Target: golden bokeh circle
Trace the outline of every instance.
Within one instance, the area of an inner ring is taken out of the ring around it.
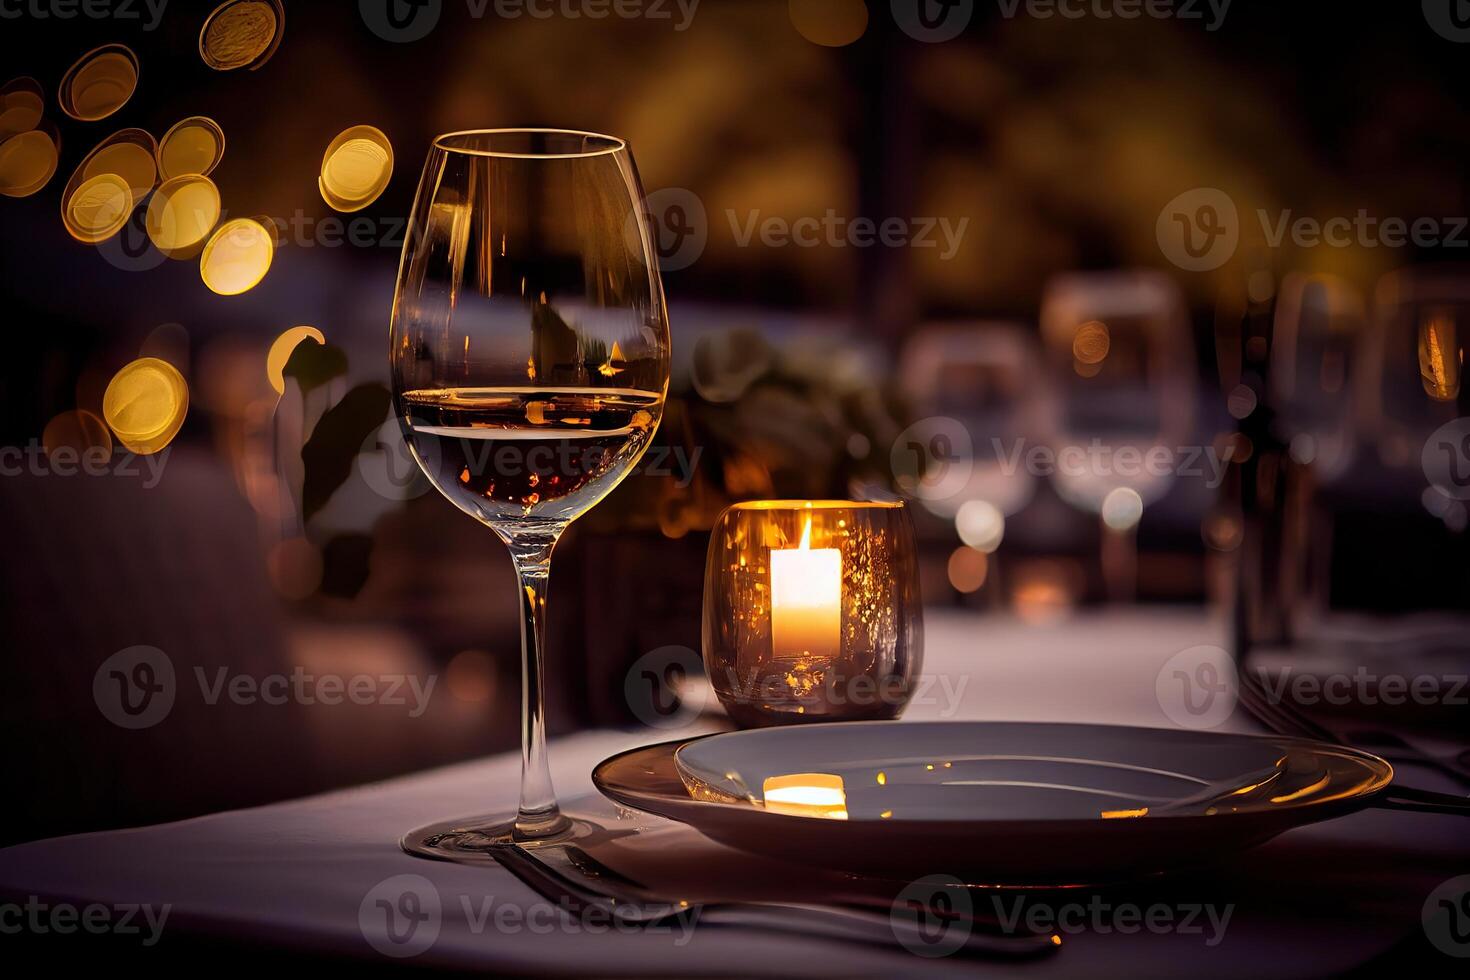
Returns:
[[[12,80],[0,88],[0,143],[16,135],[34,130],[40,125],[44,110],[44,93],[39,84],[34,78],[23,77]]]
[[[11,137],[0,144],[0,195],[18,198],[34,195],[47,184],[56,171],[59,159],[59,150],[56,140],[46,130],[34,129]]]
[[[273,342],[267,357],[267,376],[272,387],[279,394],[284,394],[285,388],[284,369],[294,351],[304,341],[309,339],[325,346],[326,339],[320,330],[313,326],[301,325],[286,330]]]
[[[246,68],[254,70],[265,64],[275,53],[284,31],[284,10],[278,0],[227,0],[212,11],[202,26],[198,45],[200,56],[209,67],[222,71],[230,71]]]
[[[371,125],[353,126],[339,134],[329,145],[323,158],[318,187],[326,203],[337,211],[347,213],[358,211],[372,204],[382,193],[390,181],[394,165],[394,156],[391,143],[383,132]]]
[[[157,453],[167,446],[179,432],[187,415],[189,400],[188,386],[179,370],[161,358],[145,357],[129,363],[114,376],[103,396],[103,416],[120,443],[133,452],[142,455]]]
[[[80,184],[64,201],[63,219],[69,233],[78,240],[87,244],[97,244],[110,238],[122,229],[133,211],[134,198],[128,182],[116,174],[101,174]]]
[[[200,259],[201,276],[206,286],[217,294],[229,296],[238,295],[253,288],[267,275],[273,260],[275,247],[273,235],[259,222],[248,218],[233,219],[220,226],[206,244]]]
[[[864,0],[789,0],[788,13],[792,24],[801,35],[813,43],[827,47],[842,47],[857,41],[865,32],[868,24],[869,14]]]
[[[203,244],[218,222],[221,212],[221,199],[217,187],[208,177],[189,174],[170,179],[160,186],[150,201],[146,213],[145,226],[150,240],[160,252],[175,257],[185,257],[193,249]]]
[[[168,130],[158,144],[157,163],[160,176],[165,180],[187,175],[209,176],[217,166],[224,153],[226,143],[223,130],[214,120],[201,116],[193,116],[180,121]]]
[[[110,137],[91,152],[78,169],[83,181],[104,174],[115,174],[128,182],[135,201],[141,202],[156,186],[158,175],[152,137],[144,131],[135,129],[122,131]]]
[[[63,77],[58,90],[58,103],[64,113],[79,121],[97,121],[112,115],[128,102],[136,90],[140,72],[138,60],[132,49],[120,44],[107,44],[86,53],[73,64]]]
[[[60,413],[48,423],[42,435],[42,445],[48,455],[55,455],[60,449],[70,449],[79,454],[97,453],[106,457],[111,457],[113,444],[107,425],[93,413],[85,410],[74,410]]]
[[[1110,353],[1110,331],[1104,323],[1094,320],[1081,324],[1077,329],[1073,342],[1073,356],[1078,363],[1086,365],[1100,365]]]

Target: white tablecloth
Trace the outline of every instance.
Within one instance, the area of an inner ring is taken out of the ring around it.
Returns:
[[[405,829],[456,816],[514,808],[519,756],[508,754],[377,784],[257,809],[224,813],[168,825],[35,842],[0,851],[0,893],[7,899],[170,906],[161,941],[173,934],[245,936],[285,951],[315,951],[386,963],[364,933],[359,913],[375,888],[398,875],[420,875],[438,896],[443,911],[437,937],[411,963],[497,971],[609,975],[853,976],[975,971],[977,964],[725,927],[694,930],[693,936],[589,933],[534,921],[507,928],[477,917],[487,908],[535,906],[539,898],[504,871],[420,860],[401,853],[396,840]],[[1038,962],[979,964],[984,973],[1034,976],[1283,977],[1335,972],[1366,961],[1419,930],[1420,907],[1434,886],[1470,867],[1470,835],[1460,817],[1366,812],[1285,835],[1203,878],[1132,889],[1115,902],[1209,904],[1231,913],[1221,941],[1211,933],[1124,934],[1093,929],[1068,936],[1061,952]],[[1142,610],[1084,615],[1048,627],[956,611],[929,613],[926,673],[968,679],[956,702],[917,705],[909,716],[1169,725],[1154,693],[1155,675],[1170,655],[1199,643],[1221,643],[1223,630],[1194,611]],[[590,732],[553,743],[554,781],[564,799],[589,794],[592,765],[612,753],[679,732]]]

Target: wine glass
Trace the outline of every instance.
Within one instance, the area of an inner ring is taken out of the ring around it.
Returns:
[[[389,343],[394,407],[408,446],[428,478],[450,502],[494,531],[508,545],[518,578],[522,609],[522,773],[518,813],[508,822],[455,827],[428,839],[430,849],[453,854],[482,851],[505,843],[537,844],[565,839],[577,830],[557,807],[545,743],[543,664],[550,557],[563,530],[620,484],[645,451],[661,419],[669,378],[671,337],[643,194],[629,147],[622,139],[572,130],[471,130],[438,137],[429,152],[412,214],[397,283]]]

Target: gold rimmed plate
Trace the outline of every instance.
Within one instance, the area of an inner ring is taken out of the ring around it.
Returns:
[[[688,824],[718,842],[752,853],[835,870],[893,875],[947,872],[998,885],[1084,884],[1210,865],[1288,830],[1373,805],[1389,805],[1390,764],[1366,752],[1304,740],[1118,726],[961,722],[932,723],[862,722],[743,731],[640,749],[605,760],[592,774],[598,790],[618,803]]]

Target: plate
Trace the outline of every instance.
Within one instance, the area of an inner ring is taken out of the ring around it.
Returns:
[[[1372,804],[1393,779],[1389,763],[1363,751],[1298,739],[1114,726],[962,722],[940,723],[862,722],[751,730],[665,744],[615,756],[598,766],[592,777],[600,792],[624,805],[686,823],[712,839],[744,851],[827,869],[891,875],[950,873],[997,885],[1091,884],[1149,873],[1209,866],[1294,827],[1337,816]]]

